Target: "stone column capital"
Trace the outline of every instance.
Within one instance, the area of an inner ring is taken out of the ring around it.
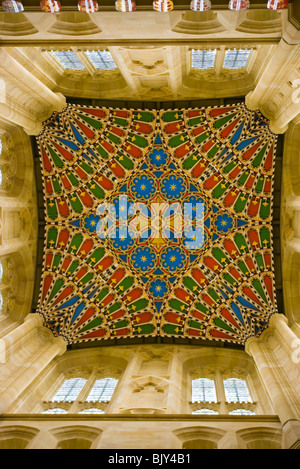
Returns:
[[[65,108],[67,103],[66,101],[66,97],[61,93],[58,92],[53,94],[56,96],[57,100],[56,102],[52,107],[53,112],[60,112]]]
[[[277,134],[275,135],[280,135],[285,133],[288,129],[288,124],[281,127],[276,121],[276,119],[272,119],[271,121],[270,119],[269,127],[272,133]]]
[[[53,340],[53,342],[58,348],[57,356],[61,356],[62,354],[66,352],[67,348],[67,342],[61,337],[55,337]]]
[[[256,337],[251,337],[247,339],[245,343],[245,349],[246,353],[248,353],[251,357],[252,355],[251,349],[252,349],[254,344],[259,345],[260,341],[260,339]]]
[[[270,317],[269,324],[270,327],[276,327],[276,324],[279,322],[277,321],[282,321],[286,323],[284,324],[288,324],[288,320],[286,316],[280,313],[275,313]]]
[[[58,346],[58,350],[57,355],[60,355],[64,353],[67,349],[67,342],[61,337],[55,337],[50,329],[44,325],[44,322],[42,316],[37,313],[30,313],[24,318],[24,323],[30,324],[33,328],[40,329],[44,330],[46,333],[51,339],[52,344],[56,344]]]
[[[24,131],[30,136],[34,136],[39,134],[43,129],[42,123],[41,122],[37,122],[35,126],[29,127],[23,127]]]
[[[254,111],[259,109],[258,103],[253,99],[253,91],[250,91],[245,97],[245,101],[246,107],[250,110]]]
[[[27,323],[29,322],[33,324],[33,325],[36,324],[36,327],[42,327],[43,325],[43,318],[37,313],[29,313],[24,319],[24,324],[25,322]]]

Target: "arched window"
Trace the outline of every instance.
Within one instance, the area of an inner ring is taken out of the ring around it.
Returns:
[[[71,51],[72,50],[63,51],[55,50],[57,51],[52,50],[51,53],[64,69],[69,70],[80,71],[85,69],[85,67],[82,63],[78,57],[75,52]]]
[[[52,399],[53,402],[57,401],[59,402],[64,401],[62,402],[71,401],[75,401],[81,391],[87,380],[83,378],[69,378],[71,379],[66,379],[63,384],[58,390]]]
[[[228,69],[240,69],[245,68],[248,62],[252,50],[244,49],[240,49],[238,50],[234,49],[232,50],[230,49],[226,51],[224,60],[223,64],[223,68]]]
[[[115,70],[117,67],[110,52],[105,50],[99,50],[93,51],[88,50],[84,52],[88,58],[91,62],[97,71],[98,70]]]
[[[66,378],[49,401],[43,401],[43,413],[73,413],[96,414],[105,413],[105,412],[112,397],[118,381],[118,379],[111,377],[97,378],[96,373],[92,372],[90,376],[84,377],[74,377]],[[93,403],[90,408],[87,403]]]
[[[226,401],[230,403],[233,402],[252,402],[252,401],[247,385],[246,381],[244,379],[232,378],[231,378],[223,380],[226,399]]]
[[[192,402],[217,402],[217,400],[214,380],[206,378],[200,378],[196,379],[192,379]]]
[[[191,68],[193,69],[202,70],[213,69],[215,65],[215,62],[217,51],[216,49],[212,50],[196,50],[192,49],[191,54]]]
[[[246,379],[231,377],[227,378],[228,374],[222,377],[222,372],[216,368],[214,375],[214,379],[206,377],[192,379],[190,408],[193,415],[209,414],[253,415],[257,413],[257,402],[253,402],[247,384]],[[209,376],[214,374],[210,369]]]
[[[95,382],[86,399],[87,402],[96,401],[100,402],[103,401],[110,401],[118,381],[117,379],[111,378],[104,378],[100,379],[97,379]]]

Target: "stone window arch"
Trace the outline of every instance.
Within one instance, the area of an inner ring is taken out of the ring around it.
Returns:
[[[57,439],[57,444],[56,449],[94,449],[96,448],[102,433],[102,430],[97,428],[86,425],[71,425],[69,426],[65,426],[53,429],[49,432]]]
[[[246,443],[246,449],[282,449],[282,435],[281,431],[275,428],[261,426],[263,427],[255,427],[237,431],[237,435]]]
[[[117,352],[109,350],[96,348],[90,349],[67,350],[62,356],[58,357],[45,374],[44,378],[39,381],[33,392],[23,404],[23,408],[28,412],[41,413],[48,411],[47,413],[55,413],[57,408],[70,414],[94,414],[109,413],[118,393],[119,386],[124,370],[126,369],[127,361],[119,356]]]
[[[39,430],[33,427],[26,426],[20,425],[11,425],[9,426],[5,426],[0,429],[0,449],[23,449],[27,448],[30,443],[33,439],[39,432]]]
[[[190,427],[182,428],[175,430],[174,433],[181,442],[183,449],[218,449],[218,443],[227,432],[223,430],[218,428],[213,427],[201,426]]]

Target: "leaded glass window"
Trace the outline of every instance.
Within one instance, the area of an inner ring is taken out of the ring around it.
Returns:
[[[246,67],[249,58],[252,50],[243,49],[237,50],[236,49],[230,50],[230,49],[226,51],[224,60],[223,64],[223,68],[230,69],[241,69]]]
[[[80,414],[104,414],[105,412],[106,411],[99,409],[95,408],[91,408],[89,409],[85,409],[81,411],[77,412]]]
[[[55,408],[51,409],[48,409],[42,412],[44,414],[67,414],[68,412],[67,410],[59,408]]]
[[[252,410],[242,409],[235,409],[237,410],[230,411],[229,414],[232,415],[256,415],[255,412],[251,411]]]
[[[68,50],[66,51],[51,51],[52,55],[56,58],[63,67],[65,69],[77,71],[83,70],[86,68],[85,67],[82,63],[78,57],[75,52]]]
[[[252,400],[245,380],[241,379],[234,378],[231,378],[224,380],[224,384],[225,394],[227,402],[252,402]]]
[[[100,50],[94,51],[86,51],[85,53],[88,58],[92,63],[94,67],[98,70],[113,70],[117,68],[117,67],[114,61],[110,52],[108,51],[98,51]]]
[[[66,379],[63,384],[58,390],[55,395],[52,399],[52,401],[75,401],[78,396],[86,382],[86,379],[82,378],[69,378],[71,379]]]
[[[192,380],[192,402],[217,402],[214,380],[206,378],[200,378]]]
[[[214,413],[214,415],[218,414],[218,412],[211,409],[198,409],[200,410],[193,411],[192,414],[208,414],[206,415],[210,414],[213,415]]]
[[[194,50],[194,48],[191,52],[191,67],[195,69],[204,70],[209,69],[213,69],[215,64],[215,61],[217,50]]]
[[[86,401],[90,402],[93,401],[110,401],[118,381],[117,379],[111,378],[103,378],[101,379],[97,379],[95,382],[86,399]]]

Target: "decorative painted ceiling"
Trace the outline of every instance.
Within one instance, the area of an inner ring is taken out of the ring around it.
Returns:
[[[37,136],[42,171],[45,214],[45,235],[44,256],[37,311],[54,334],[62,337],[70,344],[94,341],[102,342],[118,338],[163,337],[221,341],[243,345],[248,337],[257,336],[267,327],[270,316],[277,311],[276,304],[272,244],[272,202],[276,137],[269,129],[268,122],[259,112],[250,111],[243,103],[227,106],[170,110],[147,110],[104,108],[69,104],[61,113],[55,113],[44,125],[43,131]]]

